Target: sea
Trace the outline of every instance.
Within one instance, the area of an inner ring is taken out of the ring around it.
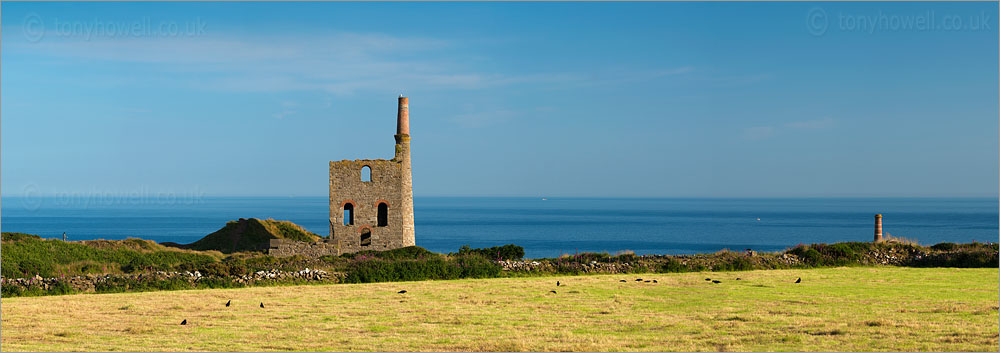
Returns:
[[[514,244],[524,247],[527,258],[553,257],[581,252],[656,254],[709,253],[724,249],[736,250],[777,251],[801,244],[873,240],[874,214],[882,213],[884,233],[929,245],[944,242],[998,242],[998,198],[799,198],[781,199],[665,198],[557,198],[471,197],[415,197],[416,245],[441,253],[456,252],[461,246],[486,247]],[[326,197],[209,197],[165,198],[144,196],[115,198],[51,197],[1,197],[0,202],[0,231],[36,234],[48,238],[61,238],[65,231],[69,240],[142,238],[162,242],[190,243],[221,228],[227,221],[251,217],[292,221],[319,235],[328,235],[328,202]]]

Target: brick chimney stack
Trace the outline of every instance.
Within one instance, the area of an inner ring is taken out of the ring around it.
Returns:
[[[875,218],[874,243],[875,242],[882,242],[883,240],[882,223],[882,216],[881,214],[877,214],[876,213]]]
[[[397,135],[409,135],[408,105],[408,97],[399,96],[398,101],[397,129]]]

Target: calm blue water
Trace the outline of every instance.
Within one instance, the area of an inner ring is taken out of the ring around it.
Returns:
[[[607,251],[630,250],[640,254],[678,254],[712,252],[724,248],[776,251],[801,243],[823,243],[872,240],[874,213],[884,214],[884,232],[916,240],[927,245],[943,242],[998,241],[998,202],[997,198],[977,199],[630,199],[551,198],[543,201],[537,198],[415,198],[417,244],[435,252],[453,252],[464,244],[481,247],[512,243],[524,246],[528,257],[551,257],[579,251]],[[326,197],[268,198],[208,198],[169,200],[143,198],[101,199],[33,198],[3,197],[0,206],[0,226],[4,232],[23,232],[58,238],[65,230],[71,240],[140,238],[181,243],[192,242],[222,227],[226,221],[251,217],[290,220],[318,234],[328,235],[328,209]]]

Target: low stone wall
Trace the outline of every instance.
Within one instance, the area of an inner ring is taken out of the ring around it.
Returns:
[[[569,263],[561,265],[564,267],[570,267],[582,273],[627,273],[632,271],[633,265],[629,263],[608,263],[592,261],[589,263]],[[559,265],[546,261],[541,262],[528,260],[526,261],[519,261],[502,260],[494,262],[504,271],[517,272],[555,272]]]
[[[339,246],[335,243],[325,239],[312,243],[286,239],[271,239],[269,245],[268,254],[277,257],[285,257],[298,255],[306,257],[315,258],[328,255],[332,255],[336,256],[340,255]]]
[[[7,285],[19,287],[24,290],[30,287],[37,287],[46,290],[61,283],[67,283],[74,292],[95,292],[98,285],[107,282],[114,282],[118,280],[123,280],[139,282],[165,280],[175,278],[180,278],[194,284],[209,277],[203,275],[198,271],[170,272],[160,271],[149,273],[127,274],[84,275],[55,278],[45,278],[38,276],[27,278],[0,278],[0,285]],[[329,273],[323,270],[306,268],[298,271],[283,271],[275,269],[264,271],[258,271],[247,275],[227,277],[234,282],[243,285],[253,285],[260,281],[278,282],[291,280],[328,282],[333,283],[339,282],[343,278],[343,273]]]

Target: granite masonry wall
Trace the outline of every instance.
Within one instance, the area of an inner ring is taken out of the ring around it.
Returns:
[[[339,256],[340,252],[336,243],[326,239],[315,242],[308,242],[286,239],[271,239],[269,245],[268,254],[277,257],[285,257],[297,255],[314,258],[329,255]]]
[[[408,128],[408,99],[400,96],[394,159],[390,160],[378,159],[333,161],[329,163],[330,178],[329,189],[329,200],[330,242],[337,244],[342,253],[366,250],[386,250],[415,245],[413,222],[412,185],[410,162],[410,140]],[[386,209],[384,222],[379,222],[379,208],[382,204]],[[363,180],[363,171],[367,167],[370,171],[370,181]],[[347,209],[352,209],[349,218]]]

